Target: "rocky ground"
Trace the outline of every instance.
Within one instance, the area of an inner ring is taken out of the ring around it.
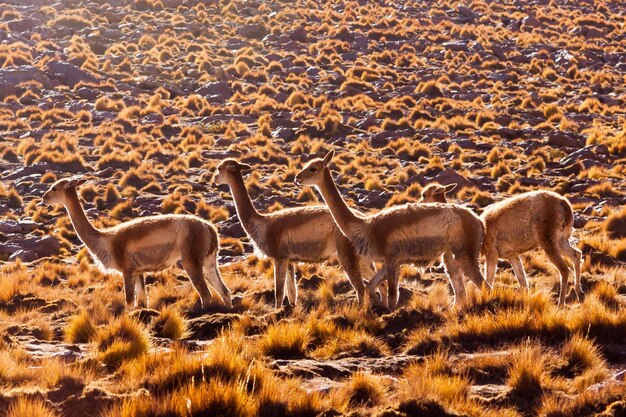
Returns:
[[[40,197],[57,178],[78,174],[90,179],[80,190],[89,216],[99,227],[153,213],[193,213],[216,222],[223,238],[220,259],[225,280],[237,297],[233,312],[216,306],[200,312],[184,273],[178,269],[149,277],[150,310],[133,312],[150,339],[151,355],[159,357],[182,345],[200,359],[221,338],[246,341],[251,347],[240,358],[261,362],[300,403],[284,405],[291,414],[323,412],[408,415],[423,406],[436,415],[484,415],[488,412],[529,415],[576,409],[579,415],[617,415],[624,369],[622,314],[626,289],[626,163],[626,30],[620,1],[372,2],[114,0],[106,2],[32,0],[0,2],[0,214],[0,260],[4,261],[0,285],[0,387],[0,413],[25,395],[44,401],[42,406],[65,415],[84,415],[84,404],[97,402],[108,415],[124,415],[115,406],[145,394],[156,403],[175,393],[162,393],[127,369],[132,365],[97,367],[107,344],[79,343],[66,330],[77,314],[87,312],[99,334],[115,324],[123,310],[120,278],[104,275],[93,267],[62,208],[41,206]],[[575,242],[584,251],[583,280],[590,299],[579,305],[571,293],[564,313],[553,309],[557,275],[540,252],[523,258],[534,287],[530,296],[518,294],[508,264],[502,263],[499,292],[488,296],[473,295],[482,307],[468,313],[450,311],[445,275],[435,267],[424,278],[412,267],[403,268],[403,304],[398,313],[361,313],[343,273],[335,266],[300,266],[303,307],[274,313],[270,263],[255,258],[227,191],[211,184],[213,169],[227,155],[255,167],[246,181],[256,206],[265,211],[321,201],[314,191],[295,185],[292,178],[304,161],[336,149],[334,171],[341,191],[356,209],[368,212],[419,198],[421,186],[434,182],[458,184],[452,199],[480,212],[487,204],[524,191],[546,187],[567,196],[575,207]],[[513,369],[527,355],[549,368],[529,406],[519,400]],[[266,350],[269,328],[301,323],[306,341],[295,356]],[[592,341],[597,361],[587,360],[588,369],[564,370],[559,363],[576,334]],[[353,402],[350,389],[370,377],[384,391],[378,401]],[[401,385],[413,379],[439,381],[464,393],[460,397]],[[31,367],[57,375],[60,362],[73,364],[69,387],[45,379]],[[177,315],[188,331],[178,337],[164,337],[162,325],[168,314]],[[311,318],[318,314],[342,336],[320,336]],[[486,337],[487,316],[512,333]],[[484,356],[494,361],[484,375],[471,367]],[[540,327],[511,325],[521,313]],[[419,372],[438,361],[448,363],[435,374]],[[143,413],[130,407],[126,415],[168,415],[161,409]],[[87,369],[90,376],[76,386],[74,377]],[[418,394],[432,403],[416,405],[409,400]],[[599,409],[584,408],[585,400],[597,403]]]

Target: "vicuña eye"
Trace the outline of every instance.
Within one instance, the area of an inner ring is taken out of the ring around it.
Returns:
[[[317,168],[313,167],[312,166],[309,170],[310,172],[315,173],[317,170]]]

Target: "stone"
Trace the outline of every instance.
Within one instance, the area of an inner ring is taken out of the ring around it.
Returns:
[[[548,144],[559,147],[580,147],[584,145],[583,139],[576,137],[575,134],[563,131],[557,131],[551,132],[548,136]]]
[[[0,69],[0,99],[4,99],[6,97],[17,93],[17,86],[22,83],[29,82],[36,82],[41,84],[44,89],[49,89],[55,86],[57,83],[52,80],[42,71],[30,65],[20,66]]]
[[[73,87],[80,82],[88,82],[93,83],[97,82],[96,77],[69,63],[60,61],[50,61],[47,65],[47,72],[50,78],[59,80],[64,84]]]
[[[264,25],[260,24],[247,24],[242,26],[237,29],[237,34],[246,38],[253,39],[258,39],[262,38],[268,34],[268,30]]]

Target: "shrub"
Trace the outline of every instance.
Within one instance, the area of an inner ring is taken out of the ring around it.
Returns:
[[[7,411],[6,417],[30,417],[34,416],[41,417],[57,417],[57,413],[40,398],[19,397],[13,402],[12,402]]]
[[[172,307],[167,307],[162,309],[153,326],[156,336],[167,338],[174,340],[183,339],[188,333],[187,323],[185,319],[178,310]]]
[[[134,359],[140,357],[148,351],[150,343],[148,334],[143,326],[139,323],[125,316],[120,317],[99,331],[96,338],[98,358],[107,365],[111,367],[117,368],[125,361]]]
[[[66,341],[70,343],[86,343],[92,341],[96,335],[97,331],[96,325],[92,321],[88,312],[83,310],[81,313],[73,317],[69,322],[64,332]]]
[[[266,333],[260,343],[260,349],[266,355],[278,358],[301,358],[305,356],[305,352],[310,340],[309,331],[297,323],[278,323],[269,326]]]

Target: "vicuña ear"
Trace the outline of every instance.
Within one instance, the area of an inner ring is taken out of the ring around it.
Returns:
[[[335,154],[335,152],[334,150],[330,150],[323,159],[324,164],[328,166],[332,160]]]
[[[457,184],[450,184],[444,187],[444,193],[447,193],[453,190],[457,187]]]
[[[80,177],[73,177],[68,180],[67,185],[69,187],[77,187],[85,183],[86,182],[86,178]]]
[[[250,165],[242,163],[239,164],[240,171],[248,171],[252,170],[252,167]]]

